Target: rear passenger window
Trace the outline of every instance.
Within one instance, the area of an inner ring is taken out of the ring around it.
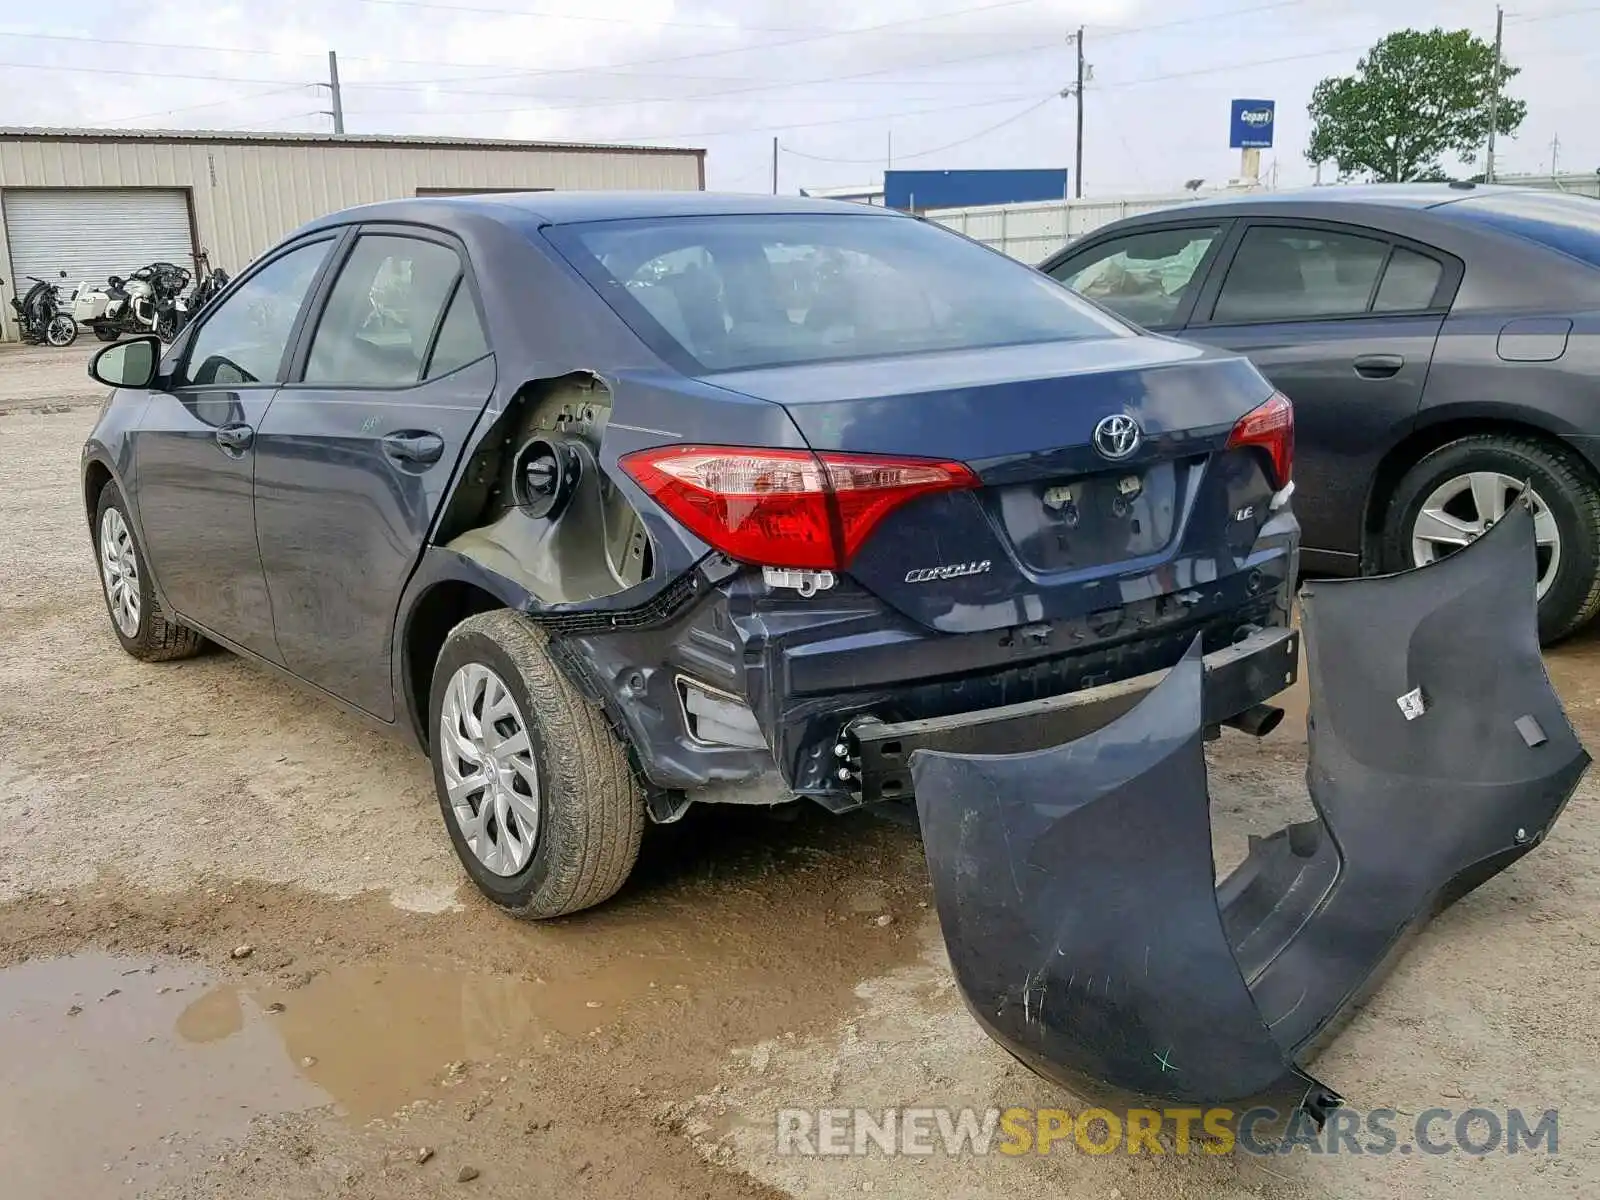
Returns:
[[[447,374],[488,354],[488,347],[469,288],[464,278],[457,288],[441,326],[425,377],[431,379]]]
[[[1259,225],[1247,231],[1221,289],[1212,317],[1215,323],[1245,323],[1365,314],[1390,247],[1386,241],[1349,234]]]
[[[1397,246],[1385,271],[1373,308],[1373,312],[1388,313],[1426,310],[1431,307],[1443,273],[1441,264],[1432,258]]]
[[[305,383],[328,385],[402,386],[418,382],[432,334],[462,272],[457,252],[437,243],[404,236],[361,235],[339,274],[317,328],[304,375]]]
[[[1196,283],[1197,271],[1221,228],[1212,227],[1140,232],[1109,241],[1056,265],[1049,273],[1076,292],[1097,301],[1128,320],[1147,327],[1160,327],[1171,323]]]

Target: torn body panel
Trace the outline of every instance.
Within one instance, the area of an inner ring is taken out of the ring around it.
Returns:
[[[649,546],[643,524],[625,496],[599,468],[597,456],[612,408],[610,391],[593,375],[576,375],[527,390],[507,412],[467,468],[471,487],[459,493],[462,511],[452,515],[452,526],[462,526],[473,508],[476,524],[450,536],[444,546],[516,582],[547,605],[590,601],[638,586],[649,572]]]
[[[1589,762],[1544,674],[1537,638],[1532,513],[1520,503],[1489,535],[1438,564],[1394,576],[1317,585],[1306,590],[1304,627],[1310,683],[1308,783],[1318,818],[1252,841],[1246,860],[1218,886],[1214,880],[1203,742],[1205,676],[1198,644],[1144,699],[1085,736],[1048,749],[1015,755],[917,753],[911,763],[928,862],[954,974],[968,1006],[985,1030],[1028,1067],[1078,1093],[1193,1103],[1300,1105],[1319,1119],[1339,1098],[1304,1069],[1341,1013],[1375,986],[1406,940],[1430,916],[1528,852],[1556,820]]]

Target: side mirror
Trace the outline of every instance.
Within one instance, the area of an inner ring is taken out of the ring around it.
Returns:
[[[156,377],[161,348],[159,339],[152,335],[144,335],[130,340],[117,342],[99,351],[90,361],[88,371],[91,378],[109,387],[142,389],[150,387]]]

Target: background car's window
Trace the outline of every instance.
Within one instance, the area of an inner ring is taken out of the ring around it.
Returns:
[[[433,379],[455,370],[488,354],[488,347],[470,291],[464,279],[457,288],[443,321],[426,373],[426,378]]]
[[[1386,313],[1427,310],[1431,306],[1443,273],[1442,265],[1436,260],[1401,247],[1396,247],[1386,269],[1373,306],[1373,311]]]
[[[1036,271],[933,225],[897,216],[774,214],[601,222],[553,228],[549,234],[642,338],[669,359],[687,359],[688,370],[708,371],[1102,337],[1137,336]]]
[[[310,384],[396,386],[416,383],[438,318],[462,270],[457,252],[437,243],[403,236],[361,235],[342,268],[317,325],[303,379]]]
[[[1216,227],[1142,232],[1113,240],[1057,265],[1050,273],[1071,288],[1141,326],[1160,326],[1170,324],[1196,281],[1196,272],[1220,230]]]
[[[1389,248],[1385,241],[1347,234],[1264,226],[1257,226],[1247,231],[1225,279],[1212,316],[1217,323],[1290,320],[1366,313]]]
[[[207,317],[190,346],[185,373],[186,381],[193,385],[235,386],[244,384],[276,381],[287,342],[308,290],[332,243],[321,241],[297,248],[268,264],[245,281]]]

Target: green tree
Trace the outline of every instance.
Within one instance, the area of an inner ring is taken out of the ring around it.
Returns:
[[[1437,28],[1430,31],[1402,30],[1385,37],[1359,60],[1354,75],[1326,78],[1315,87],[1308,109],[1313,125],[1306,156],[1313,164],[1333,160],[1342,180],[1364,177],[1387,182],[1447,179],[1442,160],[1452,152],[1469,164],[1486,144],[1490,124],[1489,107],[1495,68],[1493,46],[1464,29],[1450,32]],[[1495,120],[1498,135],[1511,136],[1525,118],[1527,104],[1504,95],[1504,83],[1519,71],[1501,62],[1502,87]]]

